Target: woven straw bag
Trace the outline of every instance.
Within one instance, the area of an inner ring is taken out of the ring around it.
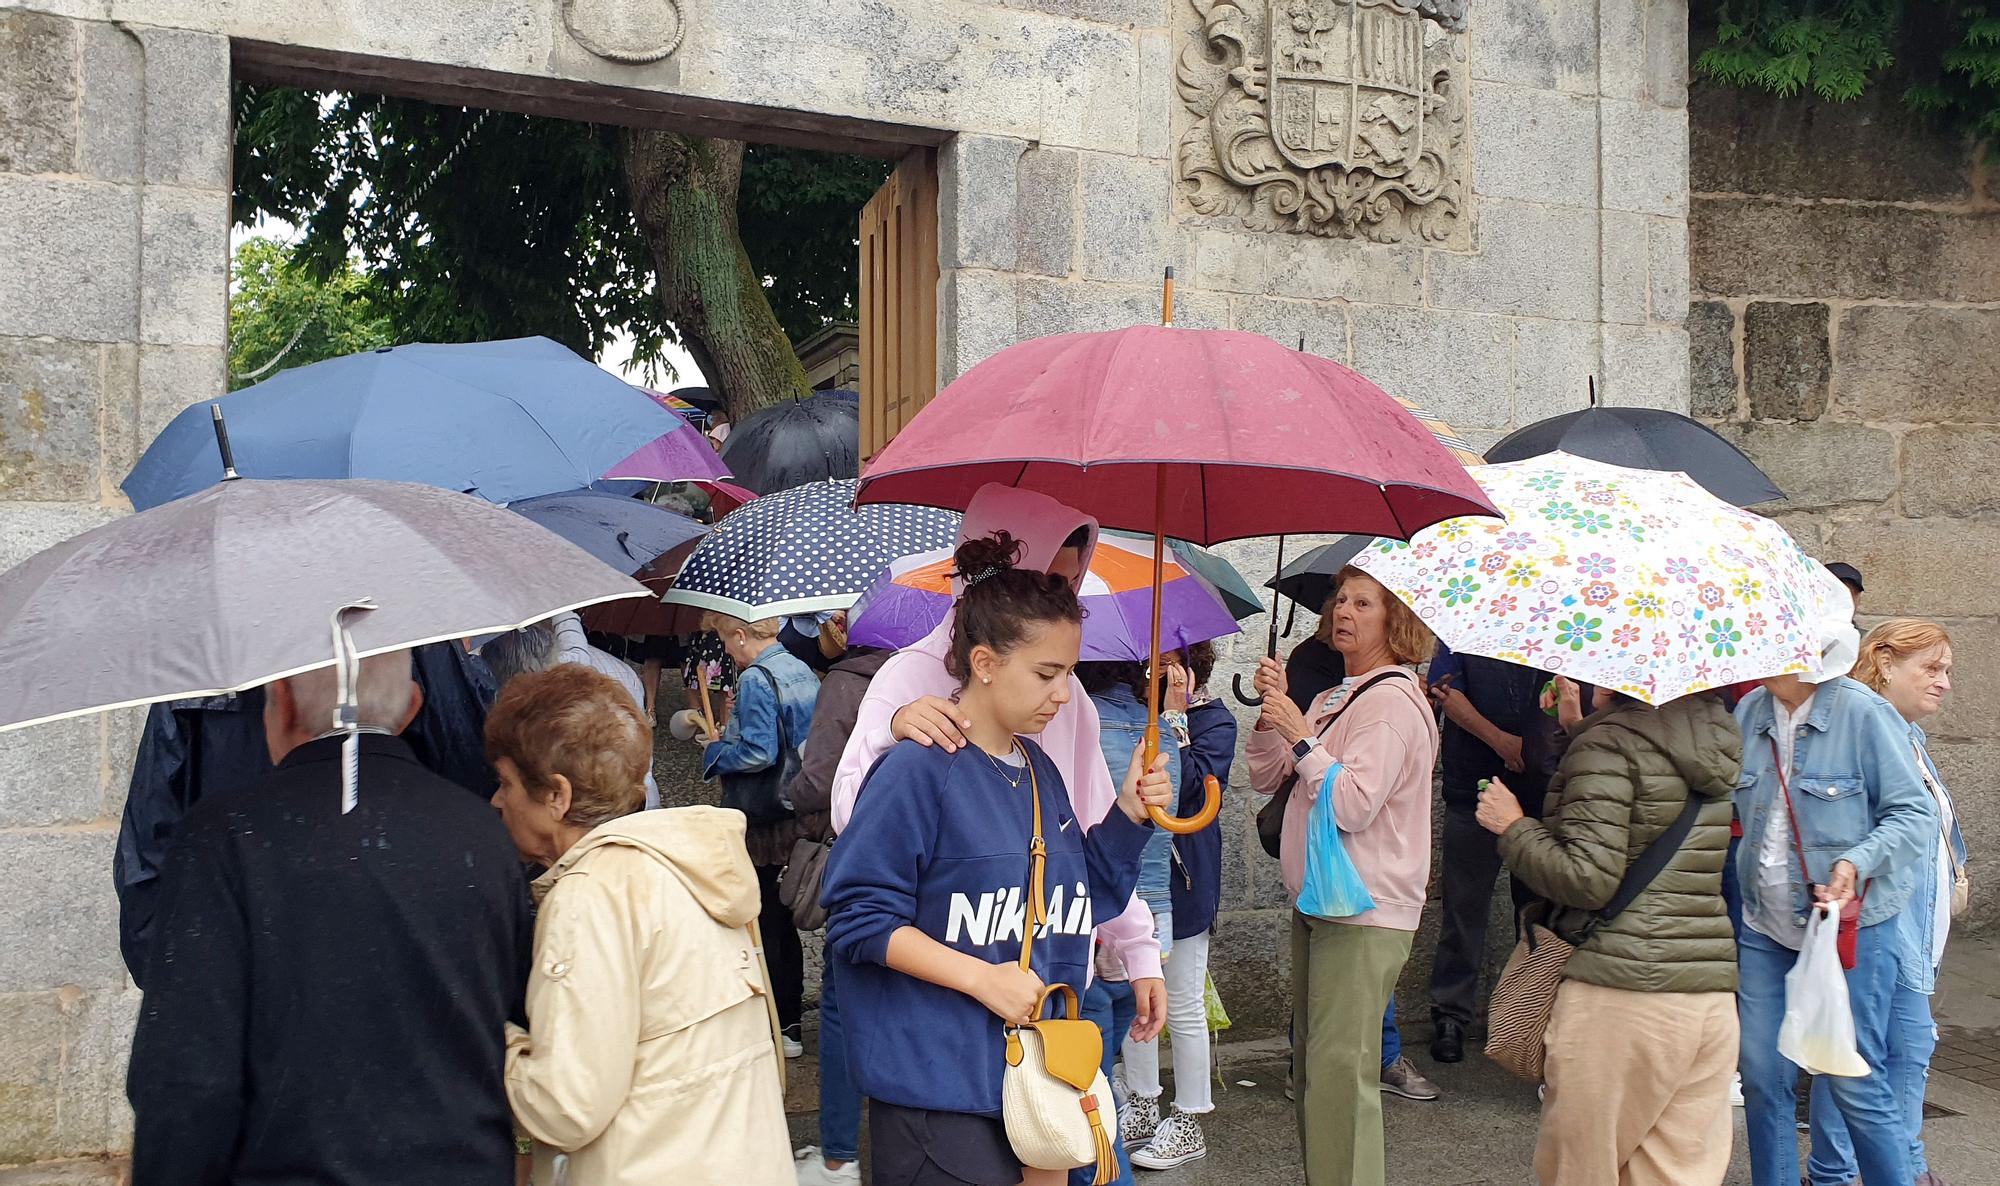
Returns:
[[[1576,949],[1539,922],[1525,922],[1522,935],[1489,999],[1486,1055],[1510,1073],[1532,1082],[1542,1083],[1546,1057],[1546,1037],[1566,964]]]
[[[1117,1178],[1118,1168],[1106,1113],[1113,1098],[1102,1070],[1102,1035],[1094,1023],[1080,1019],[1077,992],[1065,983],[1045,986],[1034,1013],[1039,1018],[1051,996],[1060,994],[1065,1016],[1008,1027],[1002,1089],[1003,1121],[1014,1154],[1027,1166],[1038,1169],[1065,1170],[1095,1164],[1094,1186],[1103,1186]],[[1046,850],[1038,785],[1032,760],[1025,753],[1033,792],[1033,836],[1021,968],[1030,971],[1033,936],[1048,917],[1045,884]]]

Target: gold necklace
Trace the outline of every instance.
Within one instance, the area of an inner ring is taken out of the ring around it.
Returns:
[[[980,748],[981,752],[1005,781],[1009,784],[1011,789],[1018,790],[1028,773],[1027,764],[1029,759],[1016,739],[1011,751],[1022,755],[1023,763],[1019,773],[1009,776],[1008,766],[995,757],[991,753]]]

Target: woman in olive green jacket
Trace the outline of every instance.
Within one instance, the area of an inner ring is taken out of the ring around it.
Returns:
[[[1730,833],[1731,799],[1741,768],[1741,738],[1731,714],[1711,695],[1687,696],[1656,708],[1601,692],[1599,711],[1580,722],[1550,790],[1542,820],[1524,817],[1509,791],[1496,780],[1481,797],[1479,821],[1500,836],[1499,848],[1509,870],[1549,901],[1554,929],[1581,944],[1568,963],[1547,1036],[1546,1093],[1535,1167],[1543,1186],[1718,1186],[1727,1170],[1731,1133],[1728,1087],[1737,1061],[1736,952],[1720,884]],[[1632,866],[1672,825],[1691,795],[1702,801],[1693,826],[1669,862],[1624,911],[1607,921],[1599,917]]]

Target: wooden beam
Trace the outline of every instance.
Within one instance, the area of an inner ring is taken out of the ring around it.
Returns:
[[[640,88],[452,66],[266,42],[239,39],[232,42],[233,72],[242,81],[319,90],[358,91],[460,106],[498,110],[590,123],[665,129],[686,134],[885,158],[901,158],[913,147],[942,145],[951,135],[949,130],[735,103]]]

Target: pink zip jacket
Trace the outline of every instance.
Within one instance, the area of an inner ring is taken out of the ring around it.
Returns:
[[[953,697],[960,684],[945,668],[956,613],[950,613],[928,636],[888,658],[868,687],[833,782],[832,817],[836,833],[847,828],[864,780],[876,761],[896,743],[891,733],[891,719],[900,708],[924,696]],[[961,527],[960,542],[1005,529],[1023,544],[1019,567],[1047,570],[1067,537],[1081,527],[1089,530],[1083,558],[1086,568],[1098,536],[1095,520],[1042,494],[990,483],[974,494]],[[1119,789],[1113,784],[1098,741],[1099,721],[1095,707],[1072,675],[1070,699],[1036,739],[1062,775],[1078,820],[1102,820],[1115,802]],[[1150,911],[1135,894],[1122,915],[1099,923],[1097,936],[1118,955],[1132,980],[1161,976],[1159,951]]]
[[[1274,729],[1253,728],[1247,748],[1251,784],[1261,794],[1272,795],[1295,768],[1300,780],[1287,802],[1280,845],[1282,879],[1295,899],[1303,881],[1308,814],[1330,767],[1341,764],[1331,786],[1335,816],[1349,855],[1376,905],[1374,909],[1336,922],[1410,931],[1418,930],[1430,870],[1432,773],[1438,750],[1438,727],[1413,672],[1410,678],[1389,678],[1358,697],[1320,744],[1295,762],[1292,749]],[[1340,686],[1323,693],[1304,717],[1315,737],[1324,726]],[[1390,666],[1359,674],[1351,686],[1356,688]]]

